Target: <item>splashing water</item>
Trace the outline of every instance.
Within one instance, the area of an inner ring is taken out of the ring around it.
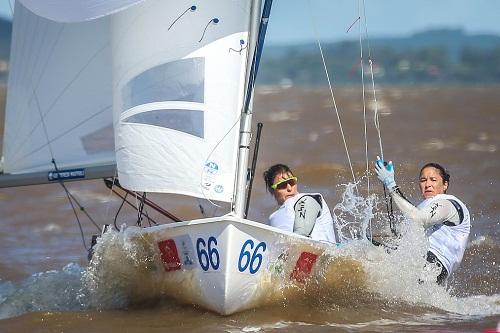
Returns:
[[[346,184],[341,202],[335,206],[332,213],[342,244],[327,251],[318,258],[317,266],[309,282],[302,286],[290,285],[289,277],[295,263],[283,261],[282,274],[269,277],[269,281],[263,281],[261,287],[269,297],[260,305],[272,303],[292,306],[299,303],[317,311],[335,311],[363,306],[376,318],[379,314],[380,309],[390,309],[394,306],[404,312],[427,313],[431,312],[439,316],[446,312],[450,316],[454,313],[469,316],[500,315],[500,295],[479,295],[459,298],[452,296],[447,288],[435,284],[435,273],[423,270],[428,244],[423,228],[399,217],[400,236],[392,238],[390,247],[373,245],[368,238],[371,233],[369,226],[372,219],[377,217],[376,208],[382,201],[375,194],[365,199],[356,193],[354,184]],[[157,299],[159,295],[171,295],[188,290],[193,282],[189,272],[180,280],[167,283],[157,279],[149,273],[156,270],[155,262],[158,261],[151,241],[141,228],[129,227],[118,232],[110,230],[100,238],[91,261],[86,269],[70,263],[60,270],[34,274],[17,286],[10,282],[0,282],[0,318],[6,318],[33,311],[107,309],[125,308]]]
[[[82,281],[88,291],[89,297],[88,302],[91,307],[101,309],[123,308],[134,302],[140,302],[152,297],[156,291],[155,285],[151,280],[149,272],[155,269],[155,253],[152,242],[147,241],[146,236],[139,227],[128,227],[120,232],[109,230],[99,238],[91,261],[82,276]]]
[[[373,212],[375,205],[376,196],[372,195],[367,198],[364,198],[356,194],[356,188],[357,184],[353,183],[340,185],[345,187],[342,197],[341,202],[335,205],[332,214],[339,238],[340,243],[352,240],[359,239],[365,239],[367,236],[367,230],[374,215]]]
[[[355,259],[360,262],[367,275],[363,287],[364,292],[371,292],[386,303],[396,303],[401,302],[412,305],[436,308],[449,312],[473,316],[482,315],[492,315],[500,313],[500,295],[486,296],[482,295],[458,298],[450,295],[450,289],[439,285],[435,281],[440,271],[434,266],[427,263],[425,258],[429,244],[423,228],[400,215],[394,216],[398,222],[399,231],[398,236],[386,241],[382,246],[373,246],[368,239],[371,234],[370,225],[373,218],[378,214],[374,212],[377,206],[383,201],[375,195],[371,195],[365,198],[357,194],[355,183],[345,184],[341,202],[334,206],[332,214],[340,239],[344,244],[333,256],[347,256]]]

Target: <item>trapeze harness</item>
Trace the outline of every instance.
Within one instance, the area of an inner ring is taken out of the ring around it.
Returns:
[[[315,240],[335,243],[336,241],[333,225],[333,220],[329,208],[321,194],[315,193],[309,193],[305,194],[298,194],[288,199],[280,206],[278,210],[271,214],[269,218],[269,225],[283,230],[297,233]]]

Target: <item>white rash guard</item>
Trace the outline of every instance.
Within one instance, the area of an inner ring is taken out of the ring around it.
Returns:
[[[454,196],[445,194],[440,194],[425,200],[416,207],[407,200],[397,188],[390,191],[392,197],[395,203],[405,216],[425,227],[430,244],[429,251],[433,253],[444,266],[449,274],[457,269],[463,257],[470,231],[470,215],[468,210],[464,203]]]
[[[311,231],[309,237],[314,240],[330,242],[335,244],[336,240],[334,231],[333,220],[328,205],[320,194],[313,193],[315,194],[305,193],[307,194],[298,194],[288,199],[273,213],[269,216],[269,225],[287,231],[294,232],[295,218],[296,218],[295,205],[299,200],[305,196],[319,196],[321,199],[321,208],[319,216],[316,219],[314,226]],[[317,210],[314,215],[317,216]]]

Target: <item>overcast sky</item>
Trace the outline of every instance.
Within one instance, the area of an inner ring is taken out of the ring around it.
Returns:
[[[346,30],[357,20],[359,10],[357,5],[365,3],[365,8],[368,33],[370,37],[381,36],[402,36],[432,28],[462,28],[468,33],[492,33],[500,35],[500,0],[350,0],[274,0],[266,43],[273,44],[280,44],[304,42],[315,40],[315,26],[319,37],[322,41],[331,40],[354,39],[358,38],[359,25],[355,23],[347,34]],[[0,0],[0,16],[11,17],[10,3],[13,7],[14,0]],[[361,25],[363,32],[365,27]]]

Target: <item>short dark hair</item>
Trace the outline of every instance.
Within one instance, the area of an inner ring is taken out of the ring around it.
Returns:
[[[444,183],[448,183],[449,186],[450,179],[450,175],[448,171],[441,165],[437,163],[431,162],[426,164],[421,168],[420,173],[421,174],[424,169],[430,167],[432,167],[438,170],[442,178]]]
[[[268,168],[263,174],[264,179],[268,192],[273,193],[273,190],[271,186],[273,185],[273,181],[276,175],[281,174],[290,174],[294,175],[290,168],[286,165],[282,164],[276,164]]]

